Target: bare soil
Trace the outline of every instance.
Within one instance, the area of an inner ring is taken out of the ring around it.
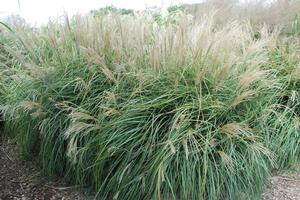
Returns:
[[[85,194],[84,190],[77,186],[67,186],[63,181],[58,179],[54,180],[50,180],[41,174],[37,167],[33,164],[25,164],[18,159],[17,151],[15,142],[4,137],[3,132],[0,127],[0,200],[85,200],[92,199],[92,197]],[[263,200],[300,200],[300,166],[298,166],[296,170],[282,173],[273,176],[270,180],[263,195]]]
[[[282,172],[278,174],[273,176],[269,182],[263,195],[263,200],[300,200],[300,164],[299,166],[295,166],[295,169],[293,170]]]
[[[63,181],[58,179],[50,180],[44,176],[42,174],[34,164],[35,163],[25,163],[21,161],[18,158],[15,142],[4,137],[3,132],[0,128],[0,200],[81,200],[92,199],[83,193],[85,191],[77,186],[67,186]]]

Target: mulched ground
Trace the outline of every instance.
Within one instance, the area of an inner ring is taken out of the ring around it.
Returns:
[[[295,167],[295,169],[296,170],[283,172],[277,175],[274,175],[271,179],[265,191],[263,196],[263,200],[300,200],[300,165]]]
[[[0,200],[87,200],[92,198],[84,194],[84,190],[75,186],[66,186],[62,180],[52,180],[51,181],[41,174],[34,164],[23,164],[18,158],[15,142],[4,137],[0,126]],[[263,195],[263,200],[300,200],[300,165],[298,169],[292,172],[285,172],[282,174],[273,176],[270,181]]]
[[[82,193],[84,193],[82,189],[76,186],[68,186],[61,180],[50,180],[43,176],[39,171],[34,165],[33,163],[29,164],[22,163],[18,158],[15,142],[4,137],[3,132],[0,128],[0,200],[81,200],[92,199]]]

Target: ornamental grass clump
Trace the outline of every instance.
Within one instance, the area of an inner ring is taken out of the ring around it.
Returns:
[[[5,102],[1,108],[4,115],[7,132],[16,137],[23,157],[35,156],[43,169],[48,175],[65,177],[69,182],[93,187],[99,199],[249,199],[258,198],[272,169],[292,160],[299,152],[298,143],[294,141],[293,146],[286,147],[290,140],[297,139],[296,131],[297,119],[289,109],[278,109],[280,117],[266,109],[281,103],[282,91],[286,86],[286,80],[279,69],[272,66],[277,57],[268,56],[278,49],[278,39],[280,31],[275,29],[271,32],[266,26],[261,27],[258,39],[249,23],[233,21],[221,27],[215,25],[213,15],[204,16],[200,21],[195,21],[189,16],[179,12],[169,23],[158,24],[150,14],[122,15],[111,14],[95,17],[79,16],[59,22],[50,22],[46,27],[35,29],[17,26],[10,28],[15,31],[3,31],[3,36],[14,41],[14,45],[3,44],[8,59],[14,60],[8,67],[9,79],[6,84]],[[283,144],[284,148],[291,150],[288,157],[283,159],[279,144]],[[290,121],[287,128],[281,120]],[[290,136],[282,137],[287,130]]]
[[[263,133],[264,140],[267,147],[275,153],[278,167],[283,168],[294,166],[299,162],[300,156],[300,145],[299,118],[300,114],[299,105],[299,55],[296,53],[299,52],[299,41],[297,37],[288,38],[295,43],[289,42],[280,46],[270,53],[268,57],[271,62],[268,66],[269,69],[274,69],[278,72],[278,76],[280,76],[282,85],[284,86],[277,97],[277,102],[268,106],[266,106],[258,119],[258,123],[259,129],[264,130]]]

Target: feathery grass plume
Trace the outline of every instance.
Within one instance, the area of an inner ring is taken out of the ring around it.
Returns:
[[[217,24],[221,26],[226,25],[229,21],[236,20],[250,20],[252,25],[256,30],[260,25],[265,24],[272,28],[279,26],[285,27],[282,31],[285,34],[290,34],[297,33],[296,29],[297,25],[297,18],[299,13],[300,5],[299,1],[295,0],[278,0],[270,1],[266,0],[252,1],[245,1],[242,3],[238,1],[232,0],[213,0],[209,1],[203,1],[205,2],[189,5],[183,5],[183,10],[192,15],[197,19],[201,18],[202,16],[206,14],[213,9],[217,10],[216,16],[216,20]],[[290,11],[287,13],[286,11]]]
[[[257,94],[257,91],[253,90],[249,90],[247,91],[242,93],[237,96],[234,100],[231,106],[235,107],[236,106],[243,102],[244,101],[248,100],[247,99],[252,97]]]

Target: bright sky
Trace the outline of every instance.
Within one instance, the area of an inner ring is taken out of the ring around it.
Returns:
[[[204,0],[0,0],[0,20],[11,14],[19,14],[23,17],[29,22],[35,24],[40,24],[44,23],[48,21],[49,17],[55,17],[65,12],[71,15],[78,13],[85,13],[93,9],[112,5],[116,7],[127,8],[138,10],[144,9],[147,7],[157,6],[161,7],[162,5],[165,7],[176,4],[189,3],[196,3]]]

